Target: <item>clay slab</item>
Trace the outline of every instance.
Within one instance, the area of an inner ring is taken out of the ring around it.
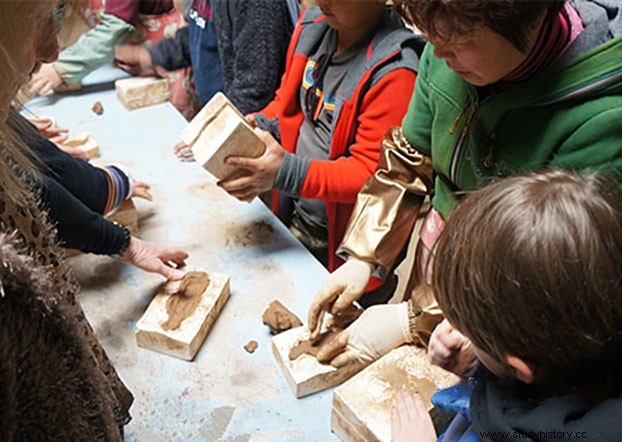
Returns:
[[[208,273],[210,281],[194,313],[180,323],[179,329],[171,330],[165,330],[160,326],[169,319],[166,305],[170,296],[174,296],[179,286],[179,281],[168,281],[162,290],[154,298],[137,324],[136,336],[137,344],[141,347],[153,350],[185,360],[192,360],[195,356],[228,299],[230,294],[229,287],[230,277],[219,273]]]
[[[272,347],[275,358],[283,373],[294,395],[299,398],[330,388],[343,382],[355,374],[361,368],[357,366],[348,366],[338,369],[331,366],[319,363],[315,357],[307,354],[302,354],[293,361],[289,359],[290,349],[300,340],[309,338],[307,327],[302,326],[280,333],[272,338]]]
[[[431,410],[430,398],[439,389],[454,385],[460,380],[456,376],[429,363],[424,349],[407,344],[392,351],[365,369],[336,389],[333,395],[333,406],[331,416],[331,430],[343,441],[374,441],[391,442],[391,411],[396,393],[404,387],[411,392],[418,392]]]

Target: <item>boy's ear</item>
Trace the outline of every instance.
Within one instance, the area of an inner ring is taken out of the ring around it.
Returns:
[[[521,381],[527,384],[533,383],[534,377],[535,368],[533,365],[526,362],[522,359],[518,357],[510,355],[505,355],[505,363],[511,367],[516,378]]]

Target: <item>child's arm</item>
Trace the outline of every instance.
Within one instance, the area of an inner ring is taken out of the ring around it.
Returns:
[[[420,395],[416,393],[412,394],[408,393],[404,388],[396,394],[396,402],[391,414],[391,433],[393,442],[435,442],[438,438],[431,418]]]
[[[134,30],[134,26],[111,14],[101,13],[101,23],[81,36],[75,44],[61,52],[57,61],[51,64],[43,65],[38,73],[34,74],[30,82],[30,87],[32,92],[43,94],[63,83],[72,84],[79,83],[88,73],[113,60],[115,46],[129,41]]]

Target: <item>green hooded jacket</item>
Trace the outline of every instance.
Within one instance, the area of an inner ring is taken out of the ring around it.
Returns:
[[[480,188],[496,178],[548,167],[553,167],[581,171],[607,171],[622,179],[622,37],[617,37],[622,27],[621,11],[616,0],[577,0],[571,2],[581,15],[585,28],[560,59],[553,65],[519,86],[479,99],[476,88],[457,76],[442,59],[435,58],[432,45],[428,44],[422,57],[415,93],[403,123],[404,134],[413,147],[432,158],[435,175],[433,206],[446,220],[463,192]]]

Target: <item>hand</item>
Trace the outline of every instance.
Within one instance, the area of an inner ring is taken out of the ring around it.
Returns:
[[[475,367],[477,359],[470,340],[457,330],[445,319],[436,327],[432,334],[429,342],[428,357],[431,363],[436,365],[459,376],[463,375]]]
[[[417,442],[436,442],[437,436],[433,422],[420,395],[415,393],[411,395],[404,388],[396,394],[396,402],[391,414],[391,440],[394,442],[408,442],[413,440],[415,434]]]
[[[52,119],[48,118],[28,118],[29,122],[34,125],[41,135],[57,145],[63,143],[67,138],[68,129],[57,127]]]
[[[182,162],[194,162],[195,160],[194,155],[190,147],[182,141],[179,141],[174,147],[174,152],[177,157],[181,159]]]
[[[407,342],[413,342],[409,331],[408,304],[404,302],[399,304],[376,305],[369,308],[353,323],[339,335],[319,350],[317,357],[318,361],[325,363],[329,362],[333,366],[338,368],[358,362],[366,365],[381,357],[393,349]]]
[[[273,188],[274,182],[283,160],[285,152],[282,147],[272,136],[269,132],[256,128],[255,132],[258,136],[266,145],[266,150],[259,158],[235,157],[229,157],[225,160],[226,164],[246,170],[249,173],[241,177],[219,182],[218,185],[231,195],[240,200],[246,202],[250,202],[254,198],[264,192]]]
[[[328,276],[322,287],[315,297],[311,305],[308,316],[308,326],[310,333],[311,341],[315,340],[319,336],[322,326],[325,313],[329,313],[336,315],[341,313],[355,301],[359,299],[363,294],[371,276],[373,268],[371,264],[355,258],[350,257],[348,261]]]
[[[255,120],[255,113],[250,113],[245,116],[246,121],[254,128],[256,127]]]
[[[170,263],[174,263],[178,267],[183,266],[189,254],[179,249],[164,248],[148,242],[144,241],[132,236],[130,241],[130,245],[121,258],[123,262],[132,264],[139,268],[149,272],[158,273],[162,275],[169,280],[178,280],[184,277],[184,272],[180,270],[173,268]]]
[[[43,64],[39,70],[33,75],[29,83],[30,93],[42,95],[61,85],[62,83],[62,79],[52,64]]]
[[[150,190],[151,186],[147,183],[140,181],[135,181],[133,180],[131,188],[133,188],[129,198],[137,197],[138,198],[142,198],[149,201],[153,201],[153,197],[149,190]]]
[[[121,68],[136,75],[149,75],[154,73],[152,58],[148,50],[144,47],[132,45],[120,45],[115,47],[115,63]]]

